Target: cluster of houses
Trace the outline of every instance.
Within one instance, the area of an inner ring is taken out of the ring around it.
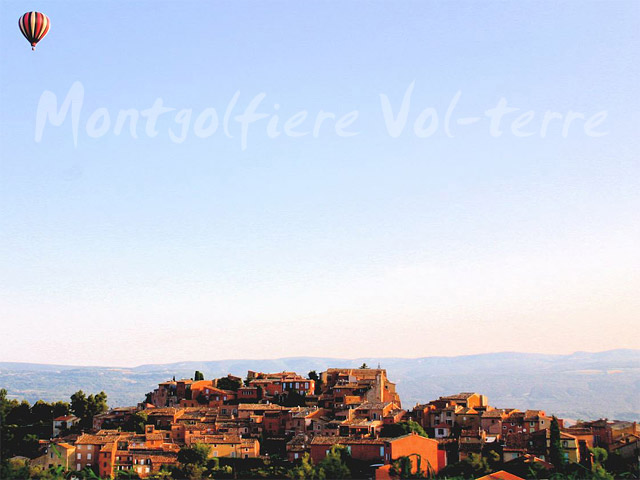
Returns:
[[[411,415],[431,436],[439,441],[441,448],[445,450],[449,461],[461,461],[473,453],[480,454],[490,450],[500,453],[502,462],[535,462],[552,469],[552,465],[548,463],[551,438],[550,428],[553,419],[542,410],[501,409],[490,406],[486,396],[470,392],[443,397],[425,404],[419,404],[414,407]],[[624,458],[638,458],[640,430],[636,422],[602,420],[565,425],[563,419],[558,419],[561,447],[566,460],[570,462],[583,463],[591,457],[590,448],[601,447]]]
[[[185,446],[208,444],[211,457],[246,459],[278,453],[294,464],[307,453],[315,463],[322,461],[334,445],[341,445],[347,448],[353,458],[373,467],[377,479],[390,478],[391,464],[401,457],[410,457],[413,463],[436,473],[447,465],[464,459],[473,453],[483,453],[490,449],[500,453],[503,462],[536,462],[550,469],[549,457],[551,417],[541,410],[498,409],[489,405],[486,396],[476,393],[460,393],[417,405],[410,410],[403,408],[394,384],[388,380],[386,370],[379,368],[342,369],[333,367],[312,380],[291,372],[269,373],[249,372],[245,381],[237,377],[209,380],[180,379],[164,382],[146,396],[146,401],[134,407],[116,408],[93,418],[93,431],[72,435],[64,435],[77,419],[68,416],[54,419],[54,436],[43,456],[35,460],[46,466],[62,465],[65,469],[78,470],[90,467],[103,478],[115,476],[118,471],[133,471],[143,478],[166,466],[177,465],[178,451]],[[580,463],[589,455],[589,448],[597,446],[628,456],[637,455],[639,431],[637,423],[602,420],[567,426],[560,420],[562,448],[568,460]],[[408,420],[418,423],[430,438],[412,432],[390,437],[388,433],[397,424],[407,425]],[[131,418],[137,416],[145,419],[144,433],[131,432]],[[236,385],[237,389],[221,388]]]

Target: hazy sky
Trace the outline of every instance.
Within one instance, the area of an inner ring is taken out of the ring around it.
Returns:
[[[429,356],[505,351],[562,353],[640,347],[640,276],[639,43],[640,3],[634,2],[219,2],[33,2],[1,1],[0,32],[0,320],[2,324],[0,361],[125,365],[190,360],[295,356]],[[83,90],[75,145],[70,111],[60,126],[46,120],[37,141],[36,114],[55,94],[59,108],[75,81]],[[25,8],[43,11],[51,18],[51,31],[33,53],[16,25]],[[146,131],[149,110],[157,99],[174,110],[158,117],[153,138]],[[243,143],[240,117],[254,99],[265,116],[250,123]],[[513,108],[496,128],[485,112],[495,109],[502,97]],[[141,114],[132,134],[129,122],[116,134],[118,112],[130,109]],[[285,120],[303,110],[308,113],[290,120],[299,137],[282,133]],[[533,111],[527,124],[513,127],[513,119]],[[543,130],[546,111],[561,114]],[[570,110],[578,119],[562,132]],[[407,124],[400,129],[405,94]]]

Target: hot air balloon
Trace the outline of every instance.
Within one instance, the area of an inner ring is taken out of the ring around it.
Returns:
[[[28,12],[21,16],[18,23],[21,31],[24,36],[30,43],[32,47],[34,51],[37,43],[48,33],[50,26],[50,22],[48,17],[42,13],[33,11],[32,12]]]

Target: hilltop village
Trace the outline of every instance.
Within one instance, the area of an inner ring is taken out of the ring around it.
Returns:
[[[103,478],[136,477],[170,478],[168,472],[186,462],[186,452],[204,451],[206,457],[229,469],[265,465],[276,459],[292,468],[314,468],[339,450],[350,459],[351,476],[376,479],[405,478],[409,475],[440,476],[444,473],[467,475],[471,472],[496,471],[509,479],[534,475],[547,479],[561,464],[577,466],[593,473],[600,451],[630,465],[637,461],[640,430],[635,422],[612,421],[604,419],[569,426],[542,410],[519,410],[491,406],[486,395],[469,392],[450,395],[410,407],[403,406],[394,383],[388,379],[386,369],[364,368],[331,368],[319,374],[312,371],[306,377],[293,372],[266,373],[249,371],[245,379],[233,376],[207,380],[197,371],[192,379],[173,379],[161,383],[136,406],[112,409],[89,417],[90,424],[80,428],[80,419],[71,414],[54,418],[51,440],[41,440],[40,455],[30,460],[30,465],[80,472],[91,471]],[[471,465],[475,470],[456,470],[456,466]],[[297,478],[307,478],[307,474],[300,473]]]

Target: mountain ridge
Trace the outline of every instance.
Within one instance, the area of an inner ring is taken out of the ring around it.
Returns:
[[[569,354],[550,354],[507,352],[453,356],[431,356],[414,358],[386,357],[335,358],[331,357],[286,357],[271,359],[233,359],[206,361],[187,361],[162,364],[144,364],[133,367],[53,365],[22,362],[0,362],[0,387],[7,389],[10,397],[30,400],[67,400],[72,393],[80,389],[89,392],[106,391],[112,406],[136,404],[160,382],[172,376],[190,378],[196,369],[202,371],[208,379],[230,373],[244,377],[248,370],[277,371],[292,370],[305,375],[311,370],[320,371],[330,367],[354,368],[366,362],[372,368],[379,364],[387,370],[390,380],[396,383],[405,408],[446,395],[463,391],[475,391],[488,395],[490,404],[500,408],[539,409],[568,418],[598,418],[603,417],[640,421],[640,364],[640,349],[617,349],[598,352],[576,352]]]

